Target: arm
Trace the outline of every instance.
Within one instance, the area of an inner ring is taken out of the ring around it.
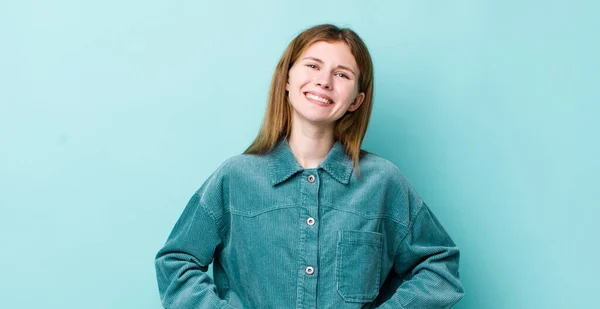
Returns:
[[[200,197],[197,192],[189,201],[183,213],[175,225],[164,247],[157,253],[155,262],[159,291],[163,307],[170,309],[201,309],[234,308],[218,297],[216,288],[211,277],[207,274],[208,268],[213,259],[215,250],[222,243],[218,228],[215,220],[205,209],[200,202]]]
[[[423,202],[421,207],[411,221],[407,235],[399,242],[394,258],[393,275],[400,277],[403,281],[392,296],[378,307],[383,309],[400,308],[450,308],[458,302],[464,295],[463,288],[458,276],[459,250],[436,218]]]

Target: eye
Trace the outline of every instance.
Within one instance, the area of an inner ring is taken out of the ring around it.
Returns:
[[[310,68],[316,69],[318,67],[316,65],[312,64],[307,64],[306,66]]]
[[[343,78],[349,79],[349,78],[346,74],[342,73],[338,73],[335,75]]]

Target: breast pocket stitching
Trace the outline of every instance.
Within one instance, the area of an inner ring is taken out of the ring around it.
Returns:
[[[338,233],[338,241],[336,253],[336,288],[339,295],[347,302],[370,302],[374,301],[379,292],[381,272],[382,248],[383,235],[381,233],[346,230],[340,230]]]

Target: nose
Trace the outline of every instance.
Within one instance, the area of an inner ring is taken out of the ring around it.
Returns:
[[[331,90],[332,88],[332,76],[329,74],[325,72],[320,74],[319,74],[316,79],[316,85],[324,89]]]

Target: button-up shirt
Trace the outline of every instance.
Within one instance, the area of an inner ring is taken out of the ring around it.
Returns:
[[[394,164],[371,153],[361,152],[359,177],[354,172],[351,158],[347,156],[342,145],[336,142],[323,162],[317,168],[303,168],[294,157],[286,140],[282,138],[270,153],[263,155],[242,154],[228,159],[207,179],[190,199],[155,261],[160,296],[164,307],[174,309],[265,308],[417,308],[422,309],[449,308],[461,299],[463,291],[458,274],[459,250],[431,211]],[[213,277],[208,275],[208,267],[213,262]]]

